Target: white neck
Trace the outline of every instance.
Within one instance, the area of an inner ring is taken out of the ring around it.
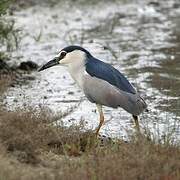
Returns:
[[[81,89],[83,89],[83,76],[85,72],[85,54],[83,53],[79,54],[77,54],[79,55],[75,57],[75,55],[72,62],[68,64],[68,70],[72,77],[76,82]]]

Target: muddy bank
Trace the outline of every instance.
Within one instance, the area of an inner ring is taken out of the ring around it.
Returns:
[[[15,87],[19,85],[20,86],[24,86],[22,85],[28,84],[35,79],[34,76],[31,75],[32,72],[37,70],[38,66],[37,64],[31,61],[23,62],[22,62],[17,66],[12,66],[5,62],[7,61],[3,60],[0,59],[0,96],[0,106],[3,106],[2,102],[3,102],[2,98],[4,97],[2,93],[8,91],[9,88]]]

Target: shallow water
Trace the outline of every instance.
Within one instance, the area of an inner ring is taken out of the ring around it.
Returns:
[[[179,99],[180,75],[180,11],[180,5],[179,1],[162,1],[155,2],[147,1],[133,1],[101,3],[94,5],[84,5],[76,4],[70,5],[72,11],[68,11],[69,7],[69,3],[61,3],[53,7],[43,7],[35,6],[14,13],[13,18],[17,21],[16,26],[23,28],[24,38],[22,39],[21,46],[17,51],[13,53],[12,63],[19,63],[22,61],[32,60],[40,65],[53,58],[59,51],[62,48],[68,44],[78,44],[82,45],[90,51],[96,57],[114,65],[118,69],[125,74],[128,78],[141,93],[148,105],[149,113],[144,113],[141,117],[141,126],[145,126],[159,135],[176,126],[176,137],[180,136],[180,115],[179,111],[180,103]],[[56,112],[63,112],[70,111],[69,115],[65,116],[63,120],[66,124],[77,123],[82,120],[86,120],[88,128],[95,128],[98,123],[98,116],[95,105],[87,101],[64,67],[55,67],[39,73],[37,71],[30,74],[26,84],[13,87],[8,90],[4,101],[8,108],[12,109],[29,105],[36,106],[45,106]],[[104,107],[106,122],[100,133],[110,136],[126,136],[127,131],[133,127],[131,115],[121,109],[113,109]]]

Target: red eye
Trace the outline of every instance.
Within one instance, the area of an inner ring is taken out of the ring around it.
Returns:
[[[60,57],[62,58],[66,56],[67,52],[63,51],[60,53]]]

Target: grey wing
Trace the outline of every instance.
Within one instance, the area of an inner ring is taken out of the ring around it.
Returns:
[[[86,96],[90,101],[94,103],[103,105],[115,108],[120,107],[124,109],[128,112],[134,115],[138,115],[146,108],[146,104],[142,98],[136,93],[136,94],[129,93],[118,89],[118,88],[103,80],[95,77],[89,76],[91,75],[86,75],[84,81],[83,89]]]

